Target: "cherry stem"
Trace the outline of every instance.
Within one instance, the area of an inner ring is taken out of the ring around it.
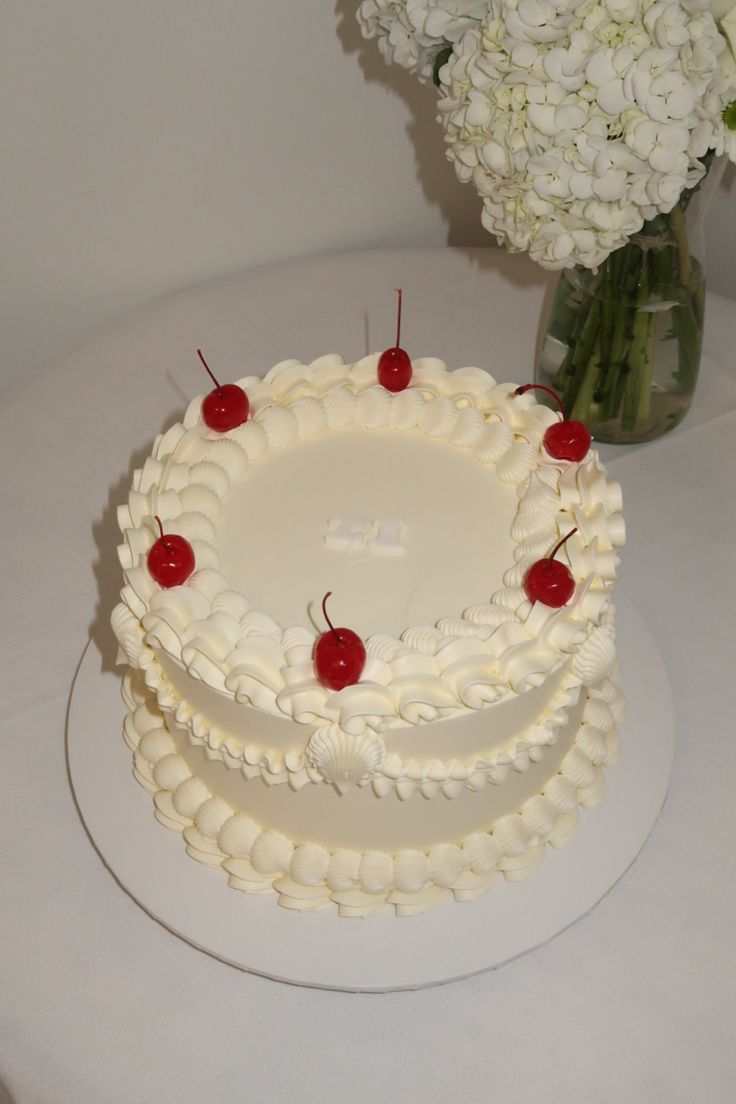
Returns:
[[[553,560],[560,549],[578,530],[576,526],[566,534],[557,544],[549,556],[549,560]]]
[[[553,397],[559,406],[563,416],[563,420],[567,421],[568,419],[565,408],[559,396],[551,389],[543,385],[535,384],[525,384],[516,389],[515,395],[521,395],[531,390],[541,390]]]
[[[204,367],[218,389],[220,388],[220,384],[209,367],[202,353],[201,349],[196,349],[197,353]]]
[[[327,599],[331,597],[332,592],[327,592],[322,601],[322,608],[325,619],[337,642],[341,647],[343,642],[333,625],[327,613],[326,606]]]
[[[398,298],[397,317],[397,325],[396,348],[400,347],[400,333],[401,323],[402,301],[403,293],[401,288],[394,289],[397,293]]]
[[[159,531],[161,535],[161,539],[165,550],[169,551],[169,544],[167,544],[166,534],[164,534],[162,524],[157,512],[152,515],[159,523]]]

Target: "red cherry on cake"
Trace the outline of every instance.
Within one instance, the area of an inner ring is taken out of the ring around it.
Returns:
[[[544,437],[544,445],[547,452],[555,459],[563,459],[577,462],[583,459],[589,450],[591,442],[591,435],[583,423],[573,420],[564,420],[548,427]]]
[[[191,544],[179,534],[164,534],[160,517],[156,517],[160,532],[160,536],[148,551],[147,564],[150,574],[161,587],[166,589],[183,584],[194,571],[195,557]]]
[[[323,599],[322,608],[329,630],[321,634],[316,643],[314,653],[314,663],[317,679],[322,685],[331,690],[338,691],[349,685],[357,683],[365,665],[366,653],[363,641],[356,633],[345,627],[334,628],[327,614],[326,603],[332,592],[328,592]]]
[[[554,558],[561,547],[578,529],[574,528],[560,540],[549,556],[535,562],[528,570],[524,578],[523,586],[528,599],[534,603],[538,601],[553,608],[560,608],[568,603],[575,590],[575,582],[569,568],[563,563]]]
[[[408,355],[400,346],[385,350],[381,355],[378,366],[378,378],[383,387],[394,393],[402,391],[408,387],[412,376],[412,365]]]
[[[548,427],[543,439],[545,450],[555,459],[561,459],[578,462],[584,458],[591,446],[591,434],[582,422],[575,420],[568,420],[565,409],[558,395],[552,390],[542,385],[528,384],[517,388],[515,394],[519,395],[534,389],[545,391],[555,399],[559,406],[563,416],[563,420]]]
[[[398,297],[396,345],[384,351],[379,358],[378,367],[378,378],[381,385],[391,392],[396,393],[402,391],[408,387],[412,377],[412,366],[410,357],[404,349],[400,347],[401,307],[402,309],[402,289],[396,289]]]
[[[202,405],[203,418],[206,425],[217,432],[226,432],[239,426],[247,420],[249,412],[249,401],[246,392],[236,384],[220,385],[207,364],[201,350],[197,348],[197,353],[206,370],[215,384],[215,388],[205,396]]]

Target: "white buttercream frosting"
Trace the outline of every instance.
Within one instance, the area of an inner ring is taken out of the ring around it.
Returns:
[[[336,905],[341,916],[369,916],[392,906],[400,916],[426,911],[452,894],[458,902],[472,899],[490,887],[500,872],[510,882],[528,876],[544,858],[546,844],[561,847],[575,835],[578,807],[592,807],[602,795],[602,768],[617,761],[618,737],[611,720],[621,709],[621,696],[609,680],[587,692],[586,704],[572,744],[555,773],[512,814],[500,817],[485,831],[475,831],[458,840],[433,845],[426,850],[410,847],[391,852],[379,850],[329,849],[316,842],[290,840],[284,833],[262,826],[212,793],[191,771],[185,757],[171,750],[173,742],[153,695],[132,671],[125,679],[124,696],[130,710],[126,722],[126,734],[134,753],[136,777],[153,794],[159,821],[183,834],[189,854],[199,861],[223,867],[232,887],[249,892],[276,891],[280,905],[302,911]]]
[[[191,403],[182,422],[157,439],[153,454],[135,476],[128,503],[118,511],[124,539],[119,553],[126,580],[112,622],[128,664],[154,672],[156,655],[168,656],[217,695],[311,728],[336,726],[355,741],[369,730],[384,736],[395,725],[419,725],[481,709],[539,686],[570,657],[575,657],[573,671],[583,684],[591,683],[610,661],[612,646],[606,616],[617,565],[616,549],[624,540],[619,487],[605,475],[593,451],[579,465],[551,459],[541,445],[543,433],[557,415],[472,367],[450,372],[439,360],[417,359],[411,388],[394,396],[376,384],[376,356],[349,365],[332,355],[305,366],[294,360],[276,365],[263,380],[250,377],[240,381],[250,397],[252,420],[226,434],[216,434],[201,423],[201,397]],[[217,533],[222,501],[238,481],[257,477],[257,461],[270,450],[288,449],[296,440],[339,432],[352,426],[378,431],[398,428],[441,440],[447,448],[467,450],[499,480],[516,488],[519,504],[511,530],[514,554],[500,587],[486,605],[448,611],[432,625],[407,626],[396,638],[379,634],[366,640],[368,659],[360,682],[335,694],[316,680],[311,656],[317,633],[307,627],[279,625],[268,612],[251,608],[247,595],[234,590],[220,570]],[[576,578],[575,596],[561,611],[529,603],[521,585],[527,568],[572,527],[579,529],[560,553]],[[197,569],[184,585],[162,591],[149,576],[144,559],[157,534],[154,513],[193,544]],[[316,769],[314,756],[294,772],[303,778]]]
[[[191,403],[183,419],[159,437],[118,512],[124,582],[111,622],[127,666],[125,739],[134,754],[134,775],[153,795],[157,819],[182,833],[190,856],[225,870],[233,887],[252,892],[276,891],[280,904],[303,911],[335,904],[342,916],[367,916],[391,906],[403,916],[427,910],[450,896],[468,901],[486,890],[500,874],[512,882],[530,874],[543,859],[547,843],[560,847],[574,834],[579,808],[596,804],[602,793],[602,768],[617,756],[621,697],[610,677],[616,659],[612,596],[624,530],[619,486],[606,475],[593,450],[579,464],[552,459],[543,447],[544,432],[559,416],[474,367],[450,371],[436,358],[415,360],[410,388],[393,395],[377,384],[375,355],[351,365],[331,355],[307,365],[285,360],[264,377],[239,380],[249,396],[251,416],[244,425],[220,435],[201,422],[201,397]],[[362,478],[352,498],[322,496],[310,546],[346,568],[354,618],[401,607],[427,570],[429,598],[453,596],[408,618],[363,633],[367,658],[359,682],[333,693],[317,681],[313,660],[318,621],[285,618],[275,608],[290,585],[317,602],[326,589],[306,552],[305,527],[314,521],[314,472],[321,490],[347,449]],[[183,585],[162,590],[147,571],[147,553],[159,534],[155,517],[191,542],[197,567]],[[558,554],[576,581],[573,597],[561,610],[527,600],[523,585],[526,570],[575,528]],[[268,590],[240,548],[263,537]],[[407,464],[404,498],[376,494]],[[378,589],[363,588],[354,566],[372,562]],[[465,505],[453,532],[448,495]],[[430,540],[442,549],[426,562],[417,556]],[[462,537],[444,545],[446,531]]]
[[[350,735],[334,724],[317,729],[311,736],[305,752],[305,759],[320,775],[324,780],[333,784],[342,792],[351,785],[360,783],[379,773],[385,759],[385,743],[378,735],[366,732],[358,736]]]

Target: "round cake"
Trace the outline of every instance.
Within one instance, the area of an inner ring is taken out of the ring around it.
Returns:
[[[608,477],[592,449],[579,460],[555,459],[544,443],[561,416],[476,367],[451,371],[435,358],[413,360],[410,386],[395,393],[379,384],[377,355],[352,364],[328,355],[306,366],[293,359],[237,384],[248,396],[246,420],[232,428],[211,428],[201,397],[191,403],[183,420],[158,438],[119,512],[124,583],[112,620],[124,663],[125,737],[134,755],[134,775],[153,795],[157,819],[182,833],[191,857],[224,869],[233,888],[276,894],[279,904],[301,911],[336,906],[342,916],[365,916],[393,906],[400,916],[422,912],[450,896],[462,902],[483,893],[500,874],[515,881],[540,864],[548,844],[559,847],[574,835],[580,806],[592,806],[602,796],[602,771],[617,755],[622,698],[615,684],[614,582],[624,533],[619,485]],[[354,633],[365,659],[345,686],[326,678],[315,652],[323,637],[339,654]],[[530,596],[529,571],[541,562],[564,565],[572,593],[561,605]],[[192,554],[180,577],[160,578],[150,549],[176,537]]]

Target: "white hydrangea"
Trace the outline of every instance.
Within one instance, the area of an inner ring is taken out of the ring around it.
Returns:
[[[419,75],[424,80],[431,79],[434,60],[438,52],[447,45],[457,42],[467,30],[478,27],[487,14],[489,5],[487,0],[363,0],[358,9],[357,16],[364,36],[377,38],[381,52],[388,63],[395,63]]]
[[[693,186],[705,175],[701,157],[711,148],[731,150],[721,113],[734,96],[733,86],[718,63],[725,45],[705,0],[490,0],[487,20],[464,34],[441,72],[444,96],[438,103],[451,158],[462,181],[471,181],[483,198],[483,225],[512,250],[525,250],[544,267],[555,269],[581,264],[593,268],[640,230],[644,221],[672,210],[684,188]]]
[[[716,0],[717,6],[713,12],[715,18],[719,20],[719,28],[726,44],[718,57],[721,81],[719,88],[711,93],[711,108],[717,115],[713,144],[716,154],[726,154],[731,160],[736,162],[736,127],[726,125],[722,109],[718,112],[724,97],[729,104],[736,101],[736,0]]]

